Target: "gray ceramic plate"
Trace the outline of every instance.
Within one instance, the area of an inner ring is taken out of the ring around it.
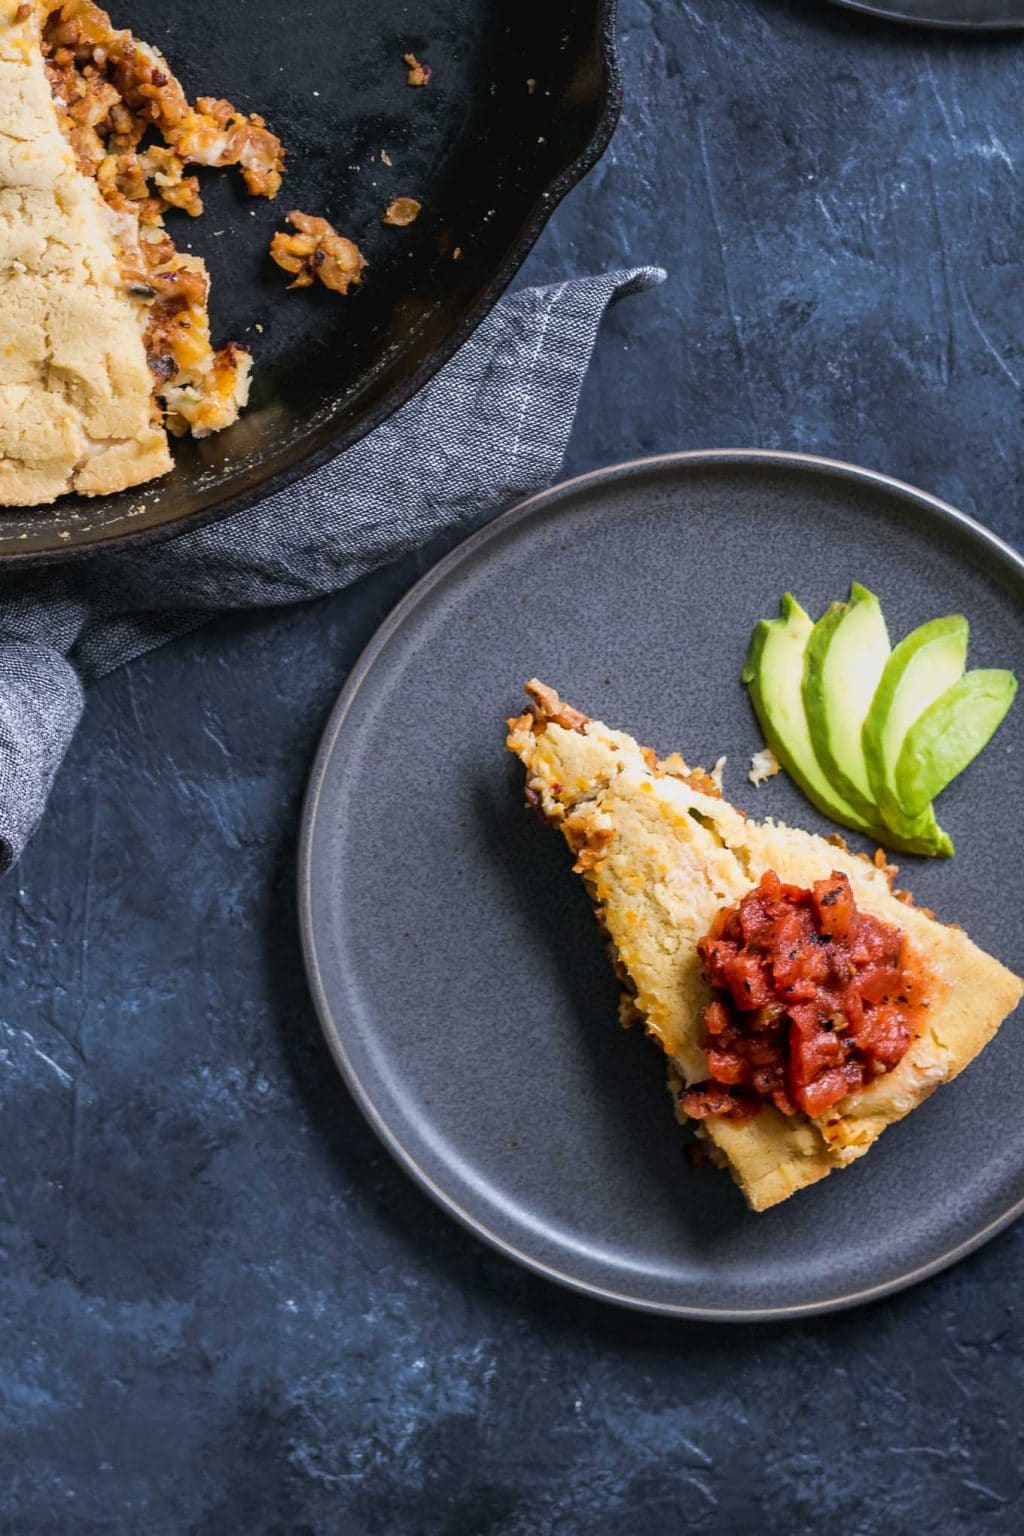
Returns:
[[[504,718],[522,705],[521,682],[536,672],[581,708],[701,764],[727,752],[726,791],[746,809],[830,831],[782,775],[755,792],[744,773],[760,739],[738,676],[749,631],[788,586],[816,611],[857,578],[881,594],[894,632],[960,608],[972,618],[971,664],[1024,667],[1024,561],[971,521],[927,495],[866,471],[798,456],[732,452],[671,456],[603,470],[531,499],[476,534],[430,572],[390,616],[352,674],[328,726],[307,794],[300,863],[300,900],[308,971],[323,1028],[356,1101],[396,1158],[446,1209],[498,1248],[534,1269],[587,1292],[659,1312],[728,1319],[788,1315],[841,1307],[902,1287],[952,1262],[1002,1228],[1024,1205],[1024,1057],[1018,1016],[962,1078],[886,1134],[867,1159],[764,1215],[750,1215],[726,1175],[687,1167],[656,1049],[616,1024],[616,988],[584,894],[561,840],[523,808],[521,768],[503,749]],[[906,860],[904,875],[920,899],[1020,970],[1024,889],[1024,710],[1019,704],[988,750],[942,797],[942,819],[959,846],[952,863]]]
[[[840,5],[890,20],[950,28],[988,30],[1024,27],[1024,0],[834,0]]]

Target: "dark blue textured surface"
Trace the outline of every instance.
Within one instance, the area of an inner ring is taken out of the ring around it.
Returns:
[[[7,959],[0,991],[3,1236],[0,1527],[5,1533],[192,1533],[196,1536],[460,1536],[703,1531],[1002,1533],[1021,1528],[1024,1347],[1017,1276],[1024,1245],[1019,1228],[925,1287],[860,1312],[804,1324],[724,1330],[616,1314],[518,1272],[451,1224],[397,1172],[346,1100],[312,1020],[295,939],[292,866],[299,797],[320,728],[347,668],[387,608],[431,557],[426,554],[346,595],[300,612],[220,624],[97,687],[42,832],[0,894]],[[622,24],[629,104],[612,153],[558,214],[525,274],[533,280],[640,259],[668,266],[670,283],[610,317],[585,391],[569,469],[658,449],[719,445],[796,446],[863,461],[944,495],[1019,543],[1022,426],[1024,54],[1017,42],[963,42],[872,24],[808,0],[625,0]]]

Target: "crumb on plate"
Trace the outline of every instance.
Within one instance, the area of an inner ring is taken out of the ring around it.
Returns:
[[[768,746],[752,755],[747,777],[752,784],[758,786],[780,772],[780,765],[773,752]]]

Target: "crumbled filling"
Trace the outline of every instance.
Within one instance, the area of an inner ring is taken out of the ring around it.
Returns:
[[[327,220],[293,210],[286,216],[296,233],[277,232],[271,241],[270,254],[277,265],[295,277],[289,288],[310,287],[317,279],[328,288],[343,295],[361,280],[366,263],[360,251],[352,241],[340,235]]]
[[[770,870],[738,905],[724,907],[697,949],[714,997],[702,1013],[702,1044],[707,1056],[708,1081],[683,1092],[684,1111],[697,1120],[719,1115],[742,1122],[768,1102],[786,1115],[819,1116],[849,1093],[897,1066],[919,1031],[926,983],[900,929],[858,910],[847,875],[836,872],[807,889],[785,884]]]
[[[162,56],[127,30],[114,28],[107,13],[90,0],[40,0],[46,14],[42,38],[52,90],[81,169],[93,176],[108,157],[131,156],[124,170],[131,180],[140,175],[156,184],[155,202],[197,214],[203,210],[195,178],[184,178],[185,165],[239,166],[250,193],[273,198],[281,186],[284,148],[259,115],[239,113],[229,101],[203,96],[193,107]],[[167,147],[155,156],[148,149],[135,161],[135,153],[147,132],[156,130]],[[190,194],[166,198],[164,186],[179,187],[187,179]],[[106,171],[106,180],[117,179],[120,166]]]
[[[395,199],[390,202],[382,217],[382,223],[397,227],[405,227],[413,223],[419,215],[422,206],[420,202],[415,199],[403,196]]]
[[[144,339],[154,383],[154,410],[159,417],[162,400],[169,431],[203,436],[233,422],[247,397],[251,356],[234,342],[215,352],[210,339],[208,278],[199,259],[178,253],[163,226],[163,214],[172,207],[197,217],[203,209],[197,177],[186,174],[188,165],[239,166],[250,194],[273,197],[281,185],[284,149],[259,116],[241,114],[229,101],[203,97],[193,107],[162,56],[127,30],[114,28],[107,13],[91,0],[37,0],[42,20],[42,49],[61,124],[82,172],[93,177],[114,218],[129,290],[148,310]]]

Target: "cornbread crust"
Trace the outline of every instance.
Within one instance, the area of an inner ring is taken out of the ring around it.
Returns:
[[[714,1116],[700,1123],[697,1133],[712,1143],[713,1158],[726,1164],[753,1210],[762,1211],[863,1155],[886,1127],[900,1119],[972,1061],[1024,995],[1024,984],[966,936],[894,896],[887,871],[812,834],[771,822],[757,824],[705,789],[677,755],[662,762],[632,738],[567,708],[553,691],[534,681],[526,685],[535,709],[509,721],[508,745],[527,768],[527,798],[566,837],[594,903],[618,973],[627,986],[623,1017],[638,1017],[669,1057],[670,1089],[707,1078],[699,1018],[710,996],[695,947],[721,906],[738,902],[771,868],[785,881],[806,888],[835,869],[848,874],[859,907],[902,929],[931,979],[925,1027],[894,1070],[844,1098],[819,1120],[785,1116],[769,1105],[742,1125]]]
[[[152,421],[153,382],[144,348],[145,308],[131,297],[121,276],[113,221],[94,182],[77,170],[73,154],[61,132],[41,54],[37,11],[14,0],[0,0],[0,504],[40,505],[72,490],[88,495],[104,494],[148,481],[172,468],[165,432]]]

